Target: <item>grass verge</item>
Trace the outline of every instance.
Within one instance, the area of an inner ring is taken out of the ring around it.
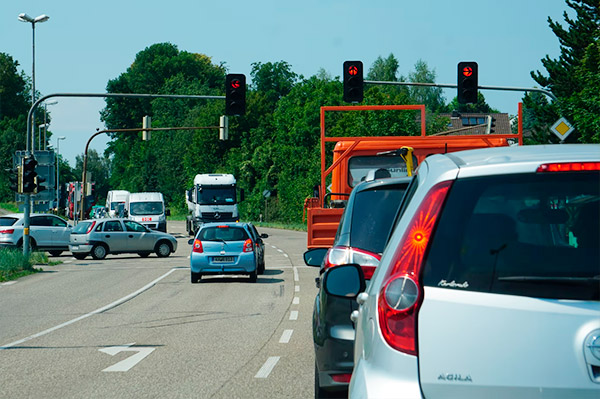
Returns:
[[[3,282],[17,279],[21,277],[41,271],[41,269],[34,268],[34,265],[46,265],[50,264],[47,254],[44,252],[32,252],[28,258],[23,255],[22,250],[15,248],[0,248],[0,282]],[[54,261],[53,264],[57,264]]]

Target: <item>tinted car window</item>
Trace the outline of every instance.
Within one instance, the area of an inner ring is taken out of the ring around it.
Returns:
[[[67,223],[63,220],[59,218],[55,217],[51,217],[51,224],[52,226],[61,227],[66,227],[67,225]]]
[[[377,169],[382,169],[388,172],[389,176],[381,176],[384,177],[403,177],[408,176],[407,167],[403,159],[399,156],[354,156],[349,159],[348,164],[348,183],[352,188],[362,181],[363,181],[370,170]],[[416,167],[418,163],[417,157],[413,155],[413,166]]]
[[[488,177],[457,180],[451,188],[431,244],[424,271],[425,285],[465,290],[558,299],[599,300],[600,250],[599,222],[600,190],[599,173],[545,173]]]
[[[8,217],[0,217],[0,226],[12,226],[17,220],[16,218]]]
[[[350,247],[359,248],[375,253],[382,253],[384,248],[391,226],[405,190],[397,187],[386,187],[379,189],[367,190],[356,193],[355,198],[355,202],[352,209],[352,226],[350,238]]]
[[[73,234],[86,234],[93,222],[87,221],[84,221],[80,222],[73,228],[72,233]]]
[[[40,216],[36,217],[32,217],[30,223],[31,226],[52,226],[52,222],[49,217],[43,216]]]
[[[239,227],[209,227],[202,230],[199,234],[200,240],[205,241],[217,240],[218,241],[224,240],[225,241],[241,241],[245,240],[249,238],[248,233],[243,228]]]
[[[125,226],[127,231],[144,232],[148,231],[147,230],[145,227],[138,223],[131,221],[124,221]]]
[[[123,231],[123,229],[121,223],[118,221],[106,221],[105,224],[104,230],[105,232],[114,231]]]

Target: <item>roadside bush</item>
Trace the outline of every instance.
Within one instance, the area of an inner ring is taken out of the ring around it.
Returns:
[[[19,277],[37,272],[33,265],[38,264],[47,264],[49,260],[45,252],[33,252],[28,258],[24,256],[20,249],[8,248],[0,248],[0,281],[5,281],[12,280]]]

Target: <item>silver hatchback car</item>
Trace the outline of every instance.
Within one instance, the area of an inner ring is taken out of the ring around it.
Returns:
[[[167,257],[177,249],[177,241],[172,235],[150,229],[132,220],[120,218],[109,218],[105,219],[96,219],[80,221],[71,232],[69,249],[77,259],[83,259],[90,254],[95,260],[104,259],[107,254],[135,253],[144,258],[154,252],[159,257]]]
[[[53,214],[30,214],[30,246],[32,250],[40,250],[47,251],[54,256],[58,256],[64,251],[68,251],[70,233],[71,233],[72,226],[63,219]],[[24,213],[15,213],[0,216],[0,246],[11,247],[22,247],[23,241],[24,217]]]
[[[599,398],[600,393],[600,146],[579,144],[493,148],[430,156],[422,163],[403,200],[394,228],[379,265],[365,292],[358,294],[359,309],[351,317],[356,321],[355,360],[349,394],[350,398],[476,398],[495,397],[518,398]],[[351,298],[364,287],[360,266],[348,265],[332,269],[322,283],[331,293]],[[354,290],[346,289],[353,284],[338,282],[353,280]]]

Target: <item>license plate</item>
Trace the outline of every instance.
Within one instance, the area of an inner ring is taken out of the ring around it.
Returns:
[[[150,217],[142,217],[142,221],[152,221],[152,218]]]
[[[233,263],[235,258],[232,256],[218,256],[213,258],[213,262],[216,263]]]
[[[70,247],[74,250],[78,250],[80,248],[77,246],[72,246]]]

